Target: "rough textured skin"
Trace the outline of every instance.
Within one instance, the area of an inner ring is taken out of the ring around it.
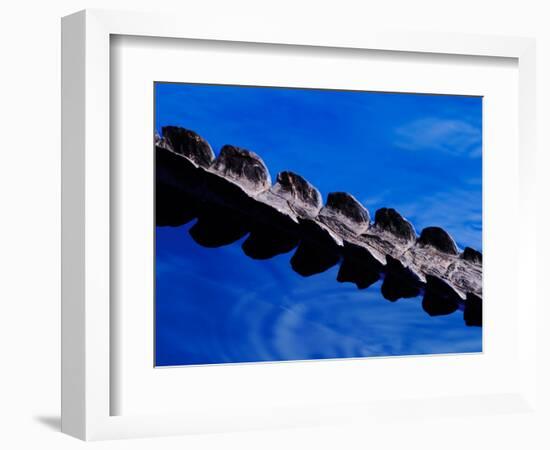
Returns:
[[[361,225],[365,224],[368,225],[370,221],[368,210],[352,195],[344,192],[334,192],[328,194],[326,208],[327,210],[331,210],[341,215],[351,221]]]
[[[240,148],[229,145],[222,146],[219,157],[214,162],[212,169],[227,178],[237,181],[243,187],[252,192],[260,192],[269,188],[271,184],[271,180],[268,170],[263,161],[256,153]]]
[[[170,126],[162,127],[164,145],[168,148],[172,149],[175,153],[186,156],[200,166],[206,167],[210,166],[214,159],[215,155],[207,141],[193,131],[178,127]]]
[[[482,264],[482,256],[481,252],[477,251],[474,249],[470,247],[466,247],[463,252],[462,257],[464,259],[473,263],[480,264]]]
[[[289,171],[281,172],[272,187],[267,169],[259,156],[250,151],[226,145],[216,160],[208,153],[205,140],[186,130],[168,126],[163,130],[164,138],[156,136],[157,198],[156,220],[158,226],[178,226],[194,218],[199,219],[189,232],[200,245],[211,247],[229,244],[247,236],[243,244],[243,251],[252,258],[263,259],[294,250],[290,265],[299,275],[310,276],[340,263],[337,281],[353,282],[362,290],[383,277],[382,294],[390,301],[424,294],[423,307],[429,315],[449,314],[461,307],[464,311],[466,324],[480,326],[482,322],[482,279],[481,252],[468,248],[460,254],[452,237],[440,227],[427,227],[418,238],[412,225],[394,209],[382,208],[375,213],[375,223],[371,225],[368,210],[350,194],[342,192],[329,194],[324,208],[320,192],[301,176]],[[172,148],[174,136],[178,137],[176,150]]]
[[[349,232],[359,235],[366,231],[369,227],[370,223],[370,217],[367,209],[361,204],[350,194],[342,192],[337,192],[333,193],[329,193],[327,199],[327,203],[320,211],[318,218],[321,222],[334,229],[343,228],[342,233]]]
[[[458,255],[458,250],[456,245],[454,241],[451,237],[446,231],[439,227],[428,227],[423,229],[419,238],[418,243],[425,246],[431,246],[440,251],[446,253],[454,255]]]
[[[277,175],[276,183],[271,190],[272,193],[287,200],[290,208],[300,215],[315,217],[319,212],[322,206],[322,200],[320,192],[306,180],[299,175],[289,171],[283,171]]]
[[[399,238],[409,241],[416,239],[416,234],[413,225],[405,219],[393,208],[381,208],[375,212],[375,225],[378,229],[386,231],[394,235]]]

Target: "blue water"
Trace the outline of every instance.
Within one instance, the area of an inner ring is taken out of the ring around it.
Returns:
[[[300,173],[319,188],[324,197],[331,191],[349,191],[373,211],[382,206],[394,207],[412,221],[418,232],[425,226],[437,225],[448,229],[462,248],[467,245],[481,250],[481,133],[482,99],[477,97],[443,96],[171,84],[156,84],[156,127],[160,131],[163,125],[178,125],[195,130],[209,141],[216,152],[227,143],[247,148],[261,155],[274,178],[277,172],[287,169]],[[337,267],[305,279],[292,271],[289,262],[292,252],[266,261],[251,260],[240,249],[242,241],[217,249],[199,247],[188,235],[191,223],[178,228],[156,227],[156,366],[175,365],[445,353],[482,351],[482,329],[464,326],[461,310],[448,316],[430,317],[422,310],[420,298],[404,299],[392,304],[380,295],[380,282],[364,290],[358,290],[353,284],[336,282]]]

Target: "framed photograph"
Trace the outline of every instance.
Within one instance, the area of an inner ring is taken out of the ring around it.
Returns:
[[[406,403],[408,414],[429,416],[495,414],[503,410],[532,414],[536,395],[536,293],[531,278],[535,247],[532,184],[534,153],[534,41],[525,38],[384,32],[319,34],[256,23],[247,28],[189,23],[165,15],[84,11],[62,19],[63,75],[62,430],[87,440],[378,420],[402,419],[394,405]]]

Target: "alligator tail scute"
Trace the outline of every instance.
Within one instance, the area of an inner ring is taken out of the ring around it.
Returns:
[[[351,282],[364,289],[382,278],[382,295],[391,301],[423,294],[422,307],[431,316],[447,314],[462,308],[467,326],[482,326],[482,253],[467,246],[461,253],[451,235],[441,227],[427,227],[417,235],[413,225],[393,208],[382,208],[376,211],[372,223],[370,213],[353,195],[345,192],[329,192],[324,206],[320,191],[300,175],[290,171],[279,172],[273,184],[267,167],[259,155],[249,150],[228,145],[224,146],[217,158],[206,140],[191,130],[171,126],[163,128],[163,136],[155,135],[156,173],[156,222],[158,226],[179,226],[197,218],[190,230],[191,237],[199,244],[208,247],[216,247],[229,244],[247,236],[242,246],[245,254],[256,259],[266,259],[294,250],[290,265],[299,275],[310,276],[340,264],[337,278],[338,282]]]

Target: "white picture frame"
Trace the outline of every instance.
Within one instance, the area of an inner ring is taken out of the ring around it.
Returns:
[[[151,436],[325,423],[390,413],[391,406],[383,402],[343,404],[326,411],[315,405],[306,405],[302,408],[274,408],[271,414],[230,418],[231,414],[214,416],[204,414],[196,420],[188,415],[170,414],[111,415],[111,395],[114,388],[110,376],[112,327],[110,305],[111,286],[110,273],[111,244],[110,239],[110,185],[112,174],[110,168],[110,37],[114,35],[293,45],[339,49],[363,49],[385,51],[512,58],[517,60],[519,77],[519,184],[517,194],[520,200],[519,211],[522,217],[517,259],[518,280],[525,288],[517,320],[521,367],[516,391],[484,397],[481,408],[485,413],[498,412],[503,404],[518,412],[535,410],[536,406],[536,334],[536,295],[534,287],[522,282],[532,277],[536,249],[534,233],[521,231],[534,229],[535,113],[535,44],[533,39],[449,34],[425,34],[354,30],[336,35],[306,33],[302,30],[283,30],[265,23],[252,23],[246,28],[222,27],[200,21],[185,21],[169,15],[87,10],[65,17],[62,23],[62,211],[62,430],[66,433],[87,440]],[[444,414],[445,409],[468,415],[481,396],[472,396],[459,399],[444,398],[409,404],[410,411],[428,407]]]

